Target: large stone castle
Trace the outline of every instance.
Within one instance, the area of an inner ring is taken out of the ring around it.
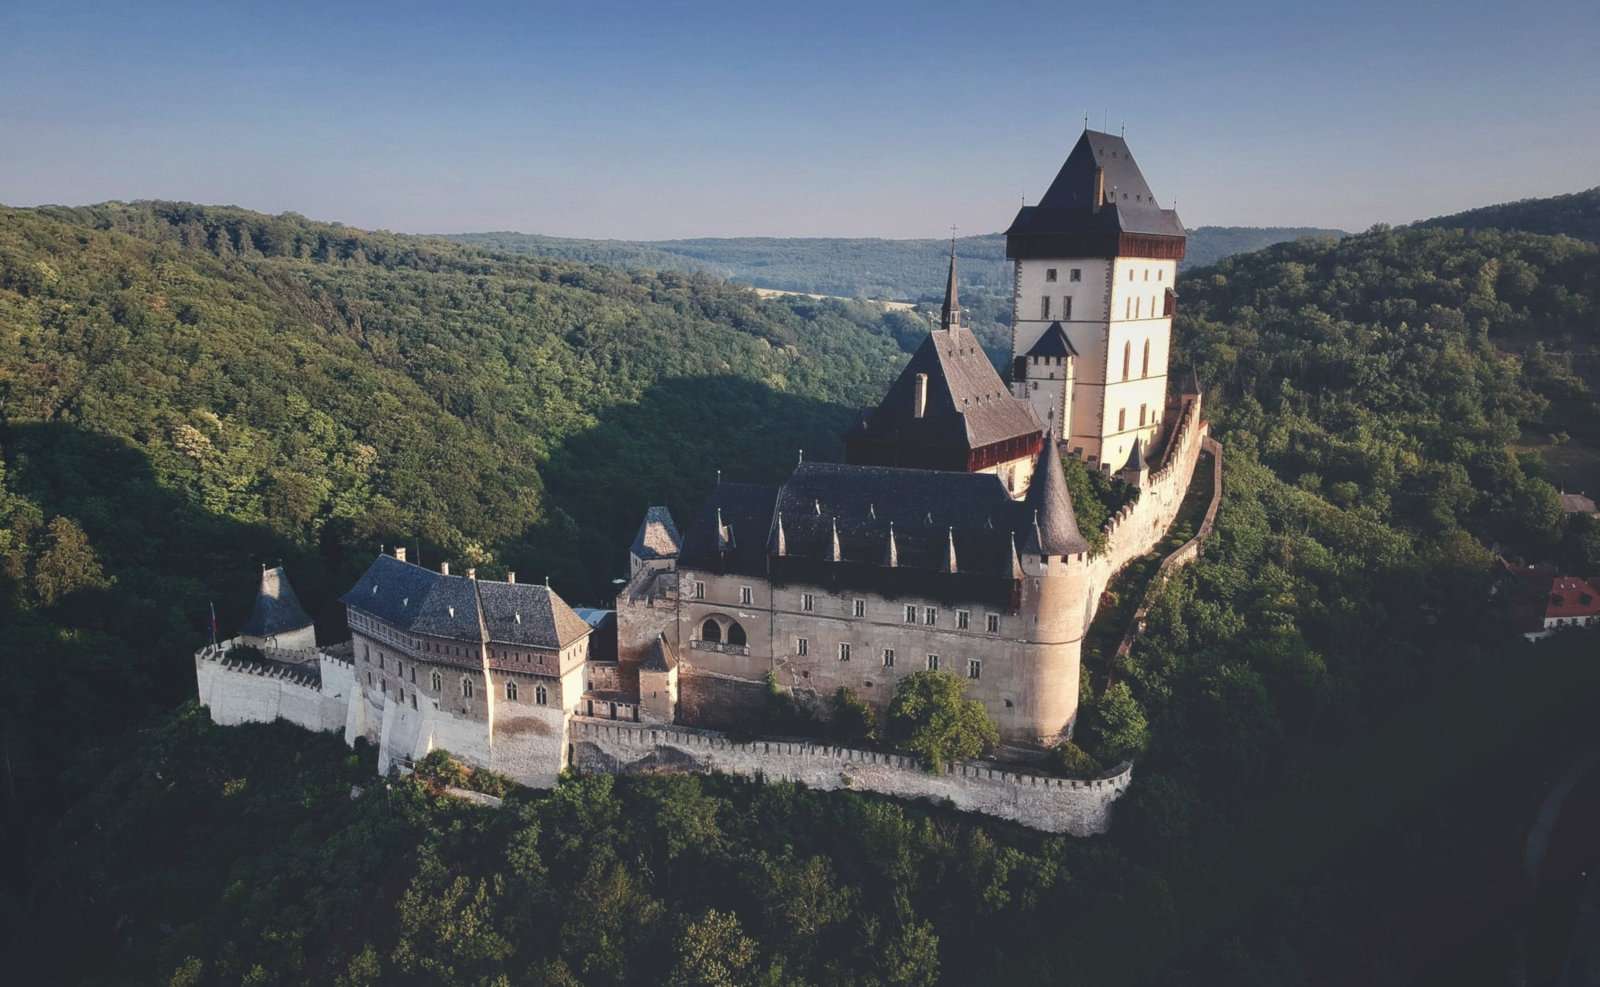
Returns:
[[[1003,380],[962,318],[953,251],[941,317],[881,402],[846,432],[846,463],[803,462],[778,486],[719,482],[684,530],[664,507],[650,507],[630,548],[630,574],[610,610],[574,610],[547,586],[422,568],[401,549],[379,556],[344,598],[350,641],[320,648],[282,570],[266,570],[254,613],[239,637],[196,656],[199,694],[219,723],[282,718],[376,743],[384,771],[439,748],[532,785],[551,785],[561,770],[713,769],[951,799],[960,806],[1066,832],[1100,832],[1128,778],[1127,765],[1094,782],[1043,778],[1014,765],[1071,735],[1078,710],[1081,643],[1109,578],[1161,540],[1184,499],[1205,432],[1198,387],[1168,387],[1167,369],[1176,272],[1186,237],[1175,212],[1158,206],[1122,138],[1086,130],[1038,205],[1021,209],[1005,236],[1015,271],[1010,382]],[[960,675],[999,726],[1006,763],[962,764],[937,777],[896,756],[778,739],[734,744],[719,728],[759,734],[769,681],[818,706],[842,686],[882,708],[904,676],[926,668]],[[1103,546],[1094,552],[1077,521],[1061,457],[1119,476],[1137,492],[1105,526]]]

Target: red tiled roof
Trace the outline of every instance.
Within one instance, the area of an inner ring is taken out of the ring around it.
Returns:
[[[1591,582],[1580,577],[1558,576],[1553,580],[1548,597],[1545,612],[1546,619],[1582,617],[1600,615],[1600,590]]]

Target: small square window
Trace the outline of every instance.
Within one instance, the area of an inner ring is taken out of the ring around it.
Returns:
[[[924,610],[924,624],[931,626],[936,624],[937,616],[937,609],[933,607],[926,607]]]
[[[895,661],[895,650],[891,648],[883,649],[882,660],[883,667],[888,668],[894,667]]]
[[[801,596],[801,609],[805,612],[812,612],[814,609],[814,595],[810,593],[803,593]]]
[[[930,671],[938,671],[940,663],[940,656],[936,654],[927,654],[927,669]]]
[[[842,642],[838,644],[838,660],[842,662],[846,662],[850,660],[851,656],[851,644]]]
[[[968,663],[967,676],[969,679],[976,680],[981,677],[981,661],[977,659],[969,659]]]
[[[999,632],[999,626],[1000,618],[998,614],[991,613],[986,615],[986,631],[991,634]]]
[[[865,616],[866,608],[866,601],[862,599],[857,599],[853,601],[853,616],[860,618]]]
[[[957,629],[968,629],[970,624],[970,612],[963,610],[956,610]]]
[[[1046,270],[1046,275],[1045,280],[1048,282],[1057,282],[1057,269],[1051,268]]]
[[[1072,282],[1081,282],[1082,278],[1082,271],[1078,268],[1072,268],[1069,273],[1069,280]]]
[[[905,622],[912,624],[917,623],[917,607],[913,605],[907,605],[905,609]]]
[[[808,639],[802,637],[796,639],[796,653],[800,656],[806,656],[808,653]]]
[[[740,604],[748,606],[753,604],[753,588],[749,586],[740,586]]]

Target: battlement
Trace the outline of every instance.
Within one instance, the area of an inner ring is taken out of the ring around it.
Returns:
[[[264,658],[244,657],[229,641],[218,645],[209,645],[196,652],[196,660],[213,662],[230,671],[282,680],[314,689],[321,689],[321,676],[317,650],[258,648]]]

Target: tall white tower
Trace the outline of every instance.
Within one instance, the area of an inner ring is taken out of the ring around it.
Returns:
[[[1041,421],[1054,426],[1068,450],[1099,469],[1114,471],[1123,468],[1137,439],[1149,450],[1163,415],[1177,264],[1184,254],[1186,234],[1175,211],[1159,207],[1122,137],[1086,130],[1037,206],[1023,206],[1007,233],[1007,256],[1014,261],[1012,392],[1030,401]]]

